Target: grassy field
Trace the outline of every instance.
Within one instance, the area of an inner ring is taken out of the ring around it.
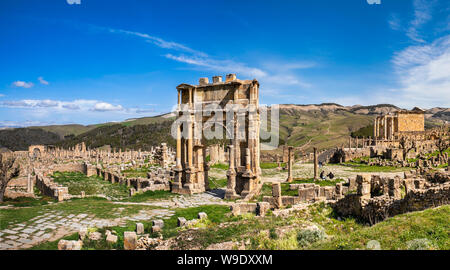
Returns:
[[[6,229],[9,225],[19,223],[26,223],[33,218],[44,214],[49,211],[55,210],[56,211],[60,211],[62,215],[68,215],[73,214],[75,215],[84,213],[86,214],[93,215],[98,218],[116,218],[122,216],[126,216],[138,213],[141,210],[148,210],[157,208],[157,207],[141,205],[127,205],[115,204],[103,198],[99,198],[91,197],[92,198],[76,199],[57,203],[27,207],[23,207],[0,209],[0,229]],[[118,211],[117,208],[123,208],[123,211]]]
[[[52,176],[53,180],[57,183],[68,187],[69,194],[76,195],[80,195],[83,190],[86,195],[95,195],[102,194],[114,198],[118,199],[128,197],[128,189],[125,185],[121,185],[117,183],[113,184],[97,176],[92,176],[88,177],[82,173],[76,172],[55,172]]]
[[[309,207],[309,209],[298,213],[285,219],[285,224],[290,230],[281,237],[277,234],[277,226],[269,227],[268,232],[256,234],[252,238],[251,249],[308,249],[331,250],[344,250],[367,249],[371,241],[375,240],[380,244],[380,248],[385,250],[432,249],[449,250],[450,242],[448,217],[450,213],[450,206],[445,206],[418,212],[407,213],[390,218],[371,227],[357,223],[353,218],[339,220],[335,218],[331,209],[323,204],[317,204]],[[314,224],[320,231],[316,234],[306,228]]]
[[[341,164],[337,164],[335,165],[346,166],[357,172],[399,172],[408,171],[412,169],[409,167],[403,167],[383,166],[374,165],[372,166],[357,162],[346,162]],[[332,166],[336,164],[334,164],[327,164]]]
[[[125,198],[120,201],[135,202],[145,202],[154,200],[161,199],[169,198],[173,196],[174,196],[178,195],[169,191],[158,190],[154,191],[148,190],[150,191],[140,192],[137,193],[131,197]]]
[[[223,188],[227,186],[227,179],[225,178],[221,179],[217,179],[213,177],[209,177],[209,187],[210,189],[214,189]]]
[[[199,212],[206,212],[209,218],[197,224],[196,227],[208,230],[218,226],[217,225],[223,222],[237,219],[228,215],[230,211],[228,206],[210,205],[206,205],[204,206],[180,209],[175,210],[175,215],[168,219],[164,220],[164,227],[162,231],[162,234],[165,239],[176,236],[181,232],[185,231],[187,229],[177,228],[177,221],[178,217],[183,217],[189,220],[196,219]],[[124,226],[116,226],[99,229],[89,229],[92,231],[97,231],[104,235],[106,230],[114,231],[118,238],[118,242],[115,244],[108,244],[104,238],[98,241],[91,241],[88,239],[83,240],[83,250],[123,249],[123,235],[125,231],[135,231],[136,226],[134,222],[129,222]],[[60,239],[70,240],[74,240],[78,239],[78,233],[76,233],[51,242],[46,242],[32,248],[34,250],[52,250],[57,249],[57,244]],[[152,220],[142,221],[144,225],[144,232],[149,234],[153,237],[157,237],[157,235],[152,235],[151,232]],[[180,242],[178,244],[182,246],[189,243]],[[206,241],[204,245],[209,244]]]

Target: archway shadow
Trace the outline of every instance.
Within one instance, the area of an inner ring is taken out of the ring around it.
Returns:
[[[206,193],[212,195],[212,196],[217,197],[223,199],[225,195],[225,189],[211,189],[213,190],[206,191]]]

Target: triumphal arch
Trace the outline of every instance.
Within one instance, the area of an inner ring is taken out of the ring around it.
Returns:
[[[259,83],[256,79],[252,80],[243,80],[237,79],[235,74],[228,74],[224,82],[221,76],[214,76],[211,84],[208,78],[200,78],[198,85],[180,84],[177,88],[178,92],[177,119],[172,127],[172,135],[176,137],[177,145],[176,156],[175,177],[172,187],[172,192],[183,194],[190,194],[208,191],[208,173],[209,167],[207,162],[205,144],[208,139],[221,137],[222,141],[228,145],[229,167],[227,174],[228,182],[225,197],[229,199],[251,197],[260,190],[260,142],[259,138],[260,126],[259,99]]]

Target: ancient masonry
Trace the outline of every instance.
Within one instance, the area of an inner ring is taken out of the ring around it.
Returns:
[[[200,78],[199,85],[181,84],[177,87],[178,93],[178,108],[177,112],[179,123],[177,130],[177,142],[175,174],[175,178],[172,188],[173,192],[184,194],[203,192],[208,189],[208,173],[209,167],[206,161],[205,139],[200,128],[208,128],[208,121],[213,117],[208,111],[207,106],[217,105],[222,114],[223,123],[217,123],[222,125],[230,142],[228,149],[229,169],[227,173],[228,182],[225,199],[252,197],[260,188],[260,176],[259,157],[260,153],[259,142],[259,131],[260,123],[258,106],[259,102],[259,84],[257,80],[243,80],[237,79],[235,74],[228,74],[224,83],[221,76],[215,76],[210,84],[208,78]],[[227,105],[241,105],[240,109],[233,109],[227,113]],[[232,117],[231,126],[226,124],[227,117]],[[196,112],[202,112],[200,118]],[[243,122],[237,120],[244,118]],[[243,134],[238,132],[244,130]],[[245,125],[244,128],[238,125]]]
[[[335,150],[329,161],[335,163],[347,162],[357,158],[365,157],[369,156],[371,159],[370,164],[384,165],[389,159],[393,162],[392,166],[415,167],[421,164],[407,162],[408,159],[419,159],[426,162],[421,156],[449,147],[449,129],[445,126],[428,130],[424,130],[424,111],[418,108],[409,111],[405,110],[399,111],[391,115],[386,115],[377,117],[374,122],[374,137],[364,138],[361,139],[349,137],[348,147],[341,147]],[[439,156],[439,165],[447,163],[447,157],[441,152]]]
[[[376,117],[374,124],[374,138],[382,140],[393,139],[397,136],[404,134],[419,132],[424,132],[424,110],[416,107],[412,111],[404,110],[398,111],[393,114],[390,114]]]
[[[130,196],[139,191],[156,190],[170,190],[170,181],[173,180],[173,174],[171,169],[174,164],[174,152],[164,143],[157,147],[152,147],[150,151],[113,151],[110,149],[103,150],[97,149],[88,149],[83,142],[69,149],[63,149],[51,146],[35,145],[30,146],[28,151],[17,151],[13,153],[17,156],[21,158],[24,162],[18,178],[13,180],[9,183],[6,191],[6,195],[11,198],[18,197],[34,197],[33,186],[36,186],[42,194],[52,197],[59,201],[70,199],[76,197],[84,197],[84,195],[70,195],[67,188],[54,182],[50,176],[55,172],[80,172],[88,176],[97,175],[110,182],[126,185],[130,190]],[[161,166],[150,168],[146,178],[128,178],[123,175],[122,171],[128,168],[138,168],[144,166],[148,166],[148,163]]]

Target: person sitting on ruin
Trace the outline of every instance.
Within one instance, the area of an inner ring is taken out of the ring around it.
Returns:
[[[334,177],[334,175],[331,171],[327,176],[330,178],[328,179],[333,179]]]
[[[325,172],[323,171],[321,171],[320,176],[321,179],[324,180],[326,179],[325,174]]]

